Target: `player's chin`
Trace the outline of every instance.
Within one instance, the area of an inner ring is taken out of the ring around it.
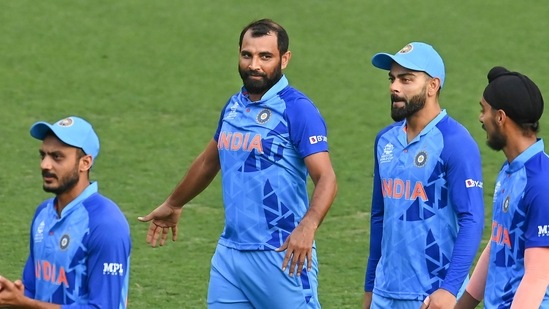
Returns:
[[[43,185],[43,189],[45,192],[56,193],[58,191],[59,187],[59,186],[50,182],[48,182],[44,181]]]

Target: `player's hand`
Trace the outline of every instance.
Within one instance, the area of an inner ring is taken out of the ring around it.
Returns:
[[[0,276],[0,307],[11,306],[18,306],[24,303],[25,298],[24,293],[24,288],[22,283],[18,280],[16,280],[20,283],[15,283],[11,281],[4,277]],[[20,288],[23,287],[23,289]]]
[[[168,233],[171,228],[172,234],[172,241],[176,241],[177,237],[177,225],[183,208],[177,207],[173,207],[165,202],[144,217],[138,217],[138,220],[142,222],[150,222],[149,228],[147,233],[146,242],[153,247],[156,247],[157,241],[160,237],[159,245],[163,246],[168,236]]]
[[[422,305],[419,309],[453,309],[456,304],[456,297],[448,291],[443,289],[438,289],[426,298]]]
[[[286,250],[286,253],[282,265],[282,270],[285,271],[289,263],[290,266],[289,273],[292,277],[297,269],[297,276],[300,276],[305,262],[307,262],[307,271],[310,271],[312,267],[312,248],[316,229],[308,224],[303,220],[288,237],[281,247],[277,248],[276,251],[279,252]]]
[[[18,279],[19,280],[14,281],[14,285],[20,292],[24,294],[24,285],[22,281]]]

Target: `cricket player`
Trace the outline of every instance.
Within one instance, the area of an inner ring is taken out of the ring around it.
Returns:
[[[421,42],[411,42],[395,54],[378,53],[371,59],[374,66],[388,71],[390,95],[391,116],[395,122],[380,131],[375,140],[374,158],[375,162],[371,212],[370,250],[365,281],[364,308],[428,308],[432,309],[451,308],[456,304],[456,298],[462,291],[481,239],[484,219],[483,202],[483,188],[480,153],[477,145],[467,130],[448,115],[446,110],[440,107],[439,95],[445,81],[445,70],[442,58],[431,45]]]
[[[12,282],[0,276],[0,307],[48,309],[61,308],[98,308],[121,309],[126,308],[128,293],[131,242],[129,226],[122,212],[114,202],[99,193],[97,181],[89,181],[89,172],[99,152],[99,140],[92,126],[82,118],[72,116],[60,120],[52,124],[45,122],[37,122],[30,129],[31,136],[42,141],[39,151],[41,172],[44,191],[52,193],[56,196],[43,201],[37,208],[30,228],[30,252],[23,271],[23,279]]]
[[[332,204],[337,190],[336,179],[329,156],[326,124],[319,111],[308,97],[291,86],[282,71],[287,67],[291,57],[288,34],[282,26],[268,18],[249,23],[241,32],[238,67],[244,86],[230,98],[222,109],[217,128],[211,141],[193,163],[182,180],[165,202],[140,220],[150,222],[147,241],[155,247],[157,238],[163,244],[170,228],[174,239],[182,207],[207,187],[221,169],[222,176],[223,198],[225,213],[225,226],[212,259],[207,300],[209,308],[269,308],[273,309],[320,308],[317,290],[318,264],[314,239],[317,230]],[[309,201],[307,190],[307,181],[310,176],[315,186]]]
[[[549,308],[549,185],[549,158],[544,149],[544,141],[536,136],[540,128],[539,121],[543,113],[544,103],[541,92],[535,83],[525,75],[518,72],[512,72],[503,67],[498,66],[491,69],[487,75],[489,83],[486,87],[480,101],[481,111],[479,119],[487,135],[487,145],[494,150],[503,152],[506,159],[497,177],[493,197],[491,236],[487,245],[478,261],[465,293],[459,300],[456,308],[461,309],[474,308],[484,299],[484,308],[507,308],[526,309]]]

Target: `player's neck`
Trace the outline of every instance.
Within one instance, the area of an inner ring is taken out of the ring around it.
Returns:
[[[73,188],[66,192],[64,192],[56,196],[56,204],[54,205],[57,211],[58,216],[61,217],[61,214],[64,208],[81,194],[90,184],[88,178],[84,179],[81,179]]]
[[[507,137],[507,142],[506,146],[502,149],[506,157],[508,162],[512,162],[517,157],[536,142],[537,138],[536,134],[532,134],[525,136],[522,131],[518,130],[513,130]]]
[[[441,113],[441,109],[437,101],[432,103],[426,102],[425,107],[411,116],[406,119],[407,133],[407,142],[409,143],[416,138],[425,127],[435,118]]]

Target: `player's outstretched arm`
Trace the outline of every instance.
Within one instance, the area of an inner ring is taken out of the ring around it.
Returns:
[[[137,218],[142,222],[150,222],[147,237],[147,241],[151,246],[155,247],[159,238],[161,247],[165,242],[171,229],[172,239],[174,242],[177,238],[177,225],[182,211],[182,207],[205,189],[215,177],[220,169],[219,155],[216,141],[212,139],[208,144],[203,152],[194,160],[186,174],[164,203],[163,203],[146,216]]]

